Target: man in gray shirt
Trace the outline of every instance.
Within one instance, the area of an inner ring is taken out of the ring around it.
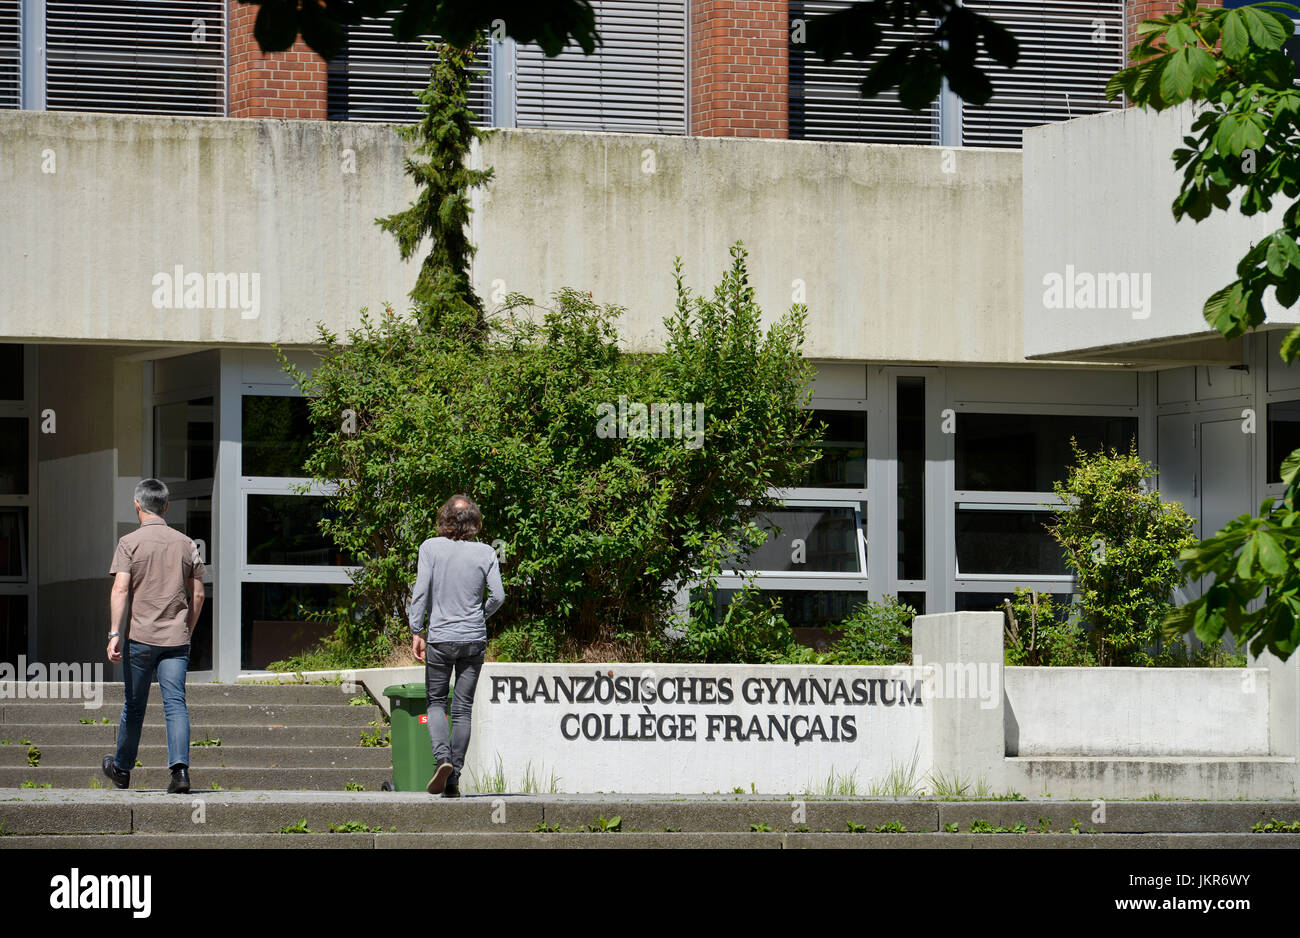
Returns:
[[[504,595],[496,552],[490,546],[474,541],[483,523],[478,506],[467,496],[455,495],[439,511],[437,526],[438,536],[424,541],[419,548],[416,580],[408,612],[414,657],[426,664],[426,688],[431,742],[437,768],[427,787],[428,793],[459,797],[459,781],[470,737],[473,700],[479,672],[483,663],[487,639],[486,620],[502,606]],[[455,672],[454,698],[448,703],[448,686],[453,668]],[[439,711],[451,717],[450,734],[446,719],[433,718]]]

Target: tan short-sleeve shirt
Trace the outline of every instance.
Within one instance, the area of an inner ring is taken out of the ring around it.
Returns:
[[[118,540],[109,575],[125,572],[130,574],[131,610],[128,636],[132,641],[161,646],[185,645],[189,640],[187,625],[191,581],[204,577],[205,568],[196,545],[187,535],[168,526],[162,518],[151,517],[145,519],[137,529]]]

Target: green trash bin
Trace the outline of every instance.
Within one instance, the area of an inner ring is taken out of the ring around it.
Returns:
[[[390,685],[383,692],[390,702],[390,733],[393,767],[393,785],[397,791],[424,791],[435,770],[427,719],[432,718],[444,718],[441,713],[426,717],[427,706],[426,687],[423,682]]]
[[[390,738],[393,767],[393,788],[398,791],[425,791],[435,768],[427,719],[448,719],[444,713],[435,713],[427,716],[427,693],[424,681],[388,686],[383,692],[390,702]]]

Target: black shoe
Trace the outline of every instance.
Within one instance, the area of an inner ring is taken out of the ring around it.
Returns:
[[[122,771],[117,768],[113,755],[108,755],[103,758],[102,767],[103,774],[111,780],[117,789],[127,789],[129,786],[130,776],[130,772]]]
[[[169,794],[190,792],[190,780],[188,774],[188,766],[179,764],[171,769],[171,781],[167,789]]]
[[[453,772],[447,781],[442,793],[442,797],[447,798],[460,798],[459,784],[459,777],[458,773]]]
[[[437,769],[426,787],[426,791],[430,794],[438,794],[443,793],[448,782],[454,773],[454,766],[449,762],[442,762],[437,767]]]

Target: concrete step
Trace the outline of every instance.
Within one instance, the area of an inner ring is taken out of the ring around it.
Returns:
[[[289,684],[283,685],[202,683],[186,682],[187,699],[192,703],[346,704],[355,697],[366,696],[364,689],[354,684]],[[124,698],[124,686],[121,681],[107,682],[100,684],[17,684],[0,681],[0,703],[76,703],[83,706],[86,701],[97,699],[120,706]],[[160,686],[155,682],[150,689],[151,700],[160,698]]]
[[[297,726],[254,724],[215,724],[194,719],[196,714],[191,713],[191,740],[221,739],[223,746],[245,745],[306,746],[357,746],[362,734],[379,730],[381,736],[387,736],[387,727],[328,724]],[[39,747],[66,745],[107,746],[111,749],[116,742],[117,718],[112,718],[110,724],[79,724],[14,723],[0,725],[0,751],[9,746],[20,747],[25,754],[27,746],[18,741],[26,738]],[[161,719],[149,720],[155,714],[149,713],[143,726],[142,739],[165,740],[165,725]],[[331,716],[332,710],[324,713],[323,718]]]
[[[189,765],[197,769],[224,766],[246,768],[307,767],[359,767],[388,769],[391,765],[391,749],[375,747],[362,747],[354,743],[350,746],[312,747],[308,746],[224,745],[219,746],[191,747],[189,751]],[[113,740],[106,740],[106,745],[39,745],[39,768],[76,768],[99,765],[104,755],[113,751]],[[28,746],[0,746],[0,767],[29,767]],[[168,753],[165,745],[141,745],[136,758],[145,766],[167,765]]]
[[[1219,836],[1222,846],[1300,847],[1300,834],[1255,834],[1250,828],[1259,821],[1300,821],[1300,805],[1295,802],[1108,802],[1105,823],[1081,825],[1077,834],[1070,820],[1093,808],[1089,803],[1056,801],[967,803],[863,798],[803,801],[743,798],[647,796],[477,795],[448,800],[419,793],[379,792],[377,782],[364,792],[344,792],[342,782],[332,791],[196,791],[183,797],[143,791],[0,790],[0,823],[6,833],[20,835],[99,833],[142,834],[266,834],[305,820],[309,830],[324,832],[347,821],[402,834],[452,833],[565,835],[591,832],[601,818],[620,817],[621,833],[824,835],[824,845],[985,846],[996,842],[1009,846],[1166,846],[1179,836]],[[195,784],[204,784],[236,769],[211,769],[195,774]],[[1023,824],[1024,833],[978,833],[979,821],[1003,830]],[[877,828],[902,824],[903,833],[878,832]],[[286,778],[297,770],[280,770]]]
[[[191,782],[196,790],[277,790],[342,791],[349,782],[361,784],[370,790],[378,790],[382,782],[391,779],[390,763],[384,766],[266,768],[212,767],[195,768],[191,773]],[[19,788],[28,782],[38,786],[49,784],[52,789],[90,789],[111,786],[100,770],[101,756],[94,764],[83,767],[0,767],[0,789]],[[131,770],[131,787],[137,790],[165,790],[170,780],[170,773],[165,767],[149,766]]]
[[[361,706],[306,704],[270,703],[193,703],[188,706],[191,722],[241,724],[314,725],[322,723],[365,726],[371,721],[382,720],[382,712],[375,706]],[[82,719],[107,719],[116,723],[121,714],[121,704],[87,711],[80,703],[57,701],[40,702],[4,700],[0,702],[0,736],[9,733],[4,727],[10,724],[30,723],[80,725]],[[159,696],[153,695],[146,710],[145,722],[163,723],[164,711]]]
[[[190,833],[166,834],[115,834],[0,837],[0,849],[178,849],[182,848],[331,849],[528,849],[596,847],[602,849],[630,848],[781,849],[1010,849],[1026,847],[1038,849],[1217,849],[1300,848],[1300,843],[1248,834],[1046,835],[1027,837],[1012,834],[990,835],[665,832],[632,832],[608,834],[489,832],[467,833]]]

